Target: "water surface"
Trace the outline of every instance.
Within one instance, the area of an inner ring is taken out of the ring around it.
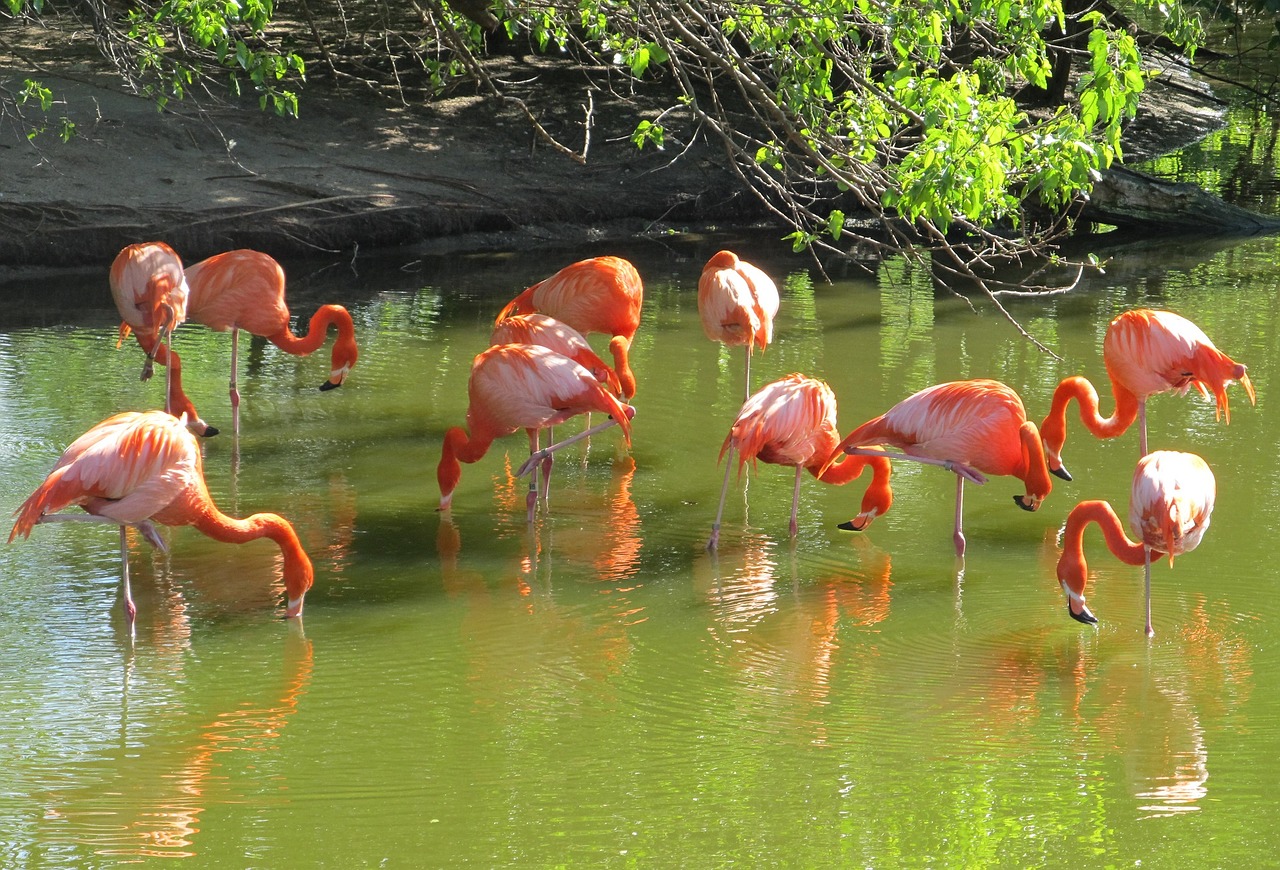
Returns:
[[[808,261],[759,240],[685,239],[629,247],[420,261],[410,264],[287,263],[296,313],[334,300],[353,310],[362,358],[342,390],[320,394],[329,348],[304,360],[242,342],[242,434],[203,442],[212,497],[228,512],[279,511],[294,522],[317,567],[303,620],[284,622],[278,556],[268,542],[232,547],[174,529],[168,555],[131,542],[138,637],[130,642],[119,600],[118,536],[108,526],[47,526],[0,550],[7,605],[0,615],[0,866],[103,867],[150,856],[193,857],[203,866],[543,866],[569,864],[864,866],[1223,866],[1280,850],[1273,819],[1280,752],[1280,614],[1269,557],[1280,520],[1272,462],[1280,424],[1268,405],[1280,348],[1277,240],[1198,248],[1186,242],[1125,251],[1071,295],[1007,304],[1061,359],[1035,350],[988,306],[934,293],[926,277],[900,266],[825,283]],[[845,432],[925,385],[958,378],[995,377],[1015,387],[1038,420],[1060,378],[1083,372],[1108,394],[1099,351],[1108,320],[1131,306],[1167,307],[1192,319],[1249,370],[1260,395],[1256,408],[1234,387],[1230,427],[1199,397],[1157,396],[1149,406],[1151,446],[1200,452],[1216,472],[1220,493],[1212,527],[1199,550],[1153,568],[1155,638],[1143,636],[1142,571],[1116,562],[1091,532],[1089,602],[1102,623],[1091,629],[1071,621],[1054,577],[1058,529],[1076,500],[1106,498],[1125,515],[1137,435],[1099,443],[1072,422],[1066,453],[1073,474],[1034,515],[1011,505],[1022,484],[1001,477],[966,494],[967,560],[957,562],[950,543],[954,479],[937,468],[897,467],[893,510],[860,535],[835,528],[857,511],[865,480],[835,489],[805,479],[797,539],[786,536],[793,474],[766,464],[731,488],[718,555],[704,550],[723,476],[715,458],[742,396],[742,352],[709,343],[698,324],[695,283],[703,261],[726,243],[775,275],[783,293],[774,346],[753,361],[753,385],[799,370],[832,384]],[[524,483],[509,476],[528,450],[523,435],[507,438],[464,472],[449,515],[439,514],[435,470],[445,429],[464,420],[467,373],[499,307],[518,290],[572,259],[604,252],[631,256],[647,282],[644,321],[632,355],[639,380],[632,450],[612,431],[557,461],[549,508],[526,526]],[[0,325],[0,507],[16,508],[73,438],[116,410],[155,406],[160,386],[138,382],[139,350],[119,348],[103,275],[31,276],[4,289],[16,301]],[[190,394],[207,421],[228,426],[229,337],[190,325],[178,337]]]

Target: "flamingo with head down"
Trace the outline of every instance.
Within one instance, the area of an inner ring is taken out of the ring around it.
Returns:
[[[1146,400],[1151,396],[1171,390],[1184,394],[1194,386],[1202,395],[1215,397],[1217,418],[1231,422],[1226,387],[1235,380],[1241,384],[1252,404],[1256,404],[1255,391],[1245,367],[1221,352],[1197,325],[1182,316],[1166,311],[1139,309],[1122,312],[1109,325],[1103,341],[1103,357],[1115,401],[1115,409],[1110,417],[1101,417],[1098,392],[1082,375],[1066,378],[1056,387],[1050,410],[1040,428],[1051,473],[1070,481],[1060,453],[1066,441],[1066,412],[1071,399],[1077,401],[1081,422],[1097,437],[1103,439],[1118,437],[1137,421],[1140,433],[1140,455],[1147,455]]]
[[[122,590],[128,620],[131,626],[137,611],[130,592],[127,553],[127,526],[136,526],[155,547],[166,549],[153,524],[192,526],[207,536],[226,543],[242,543],[265,537],[276,543],[281,551],[287,599],[286,617],[301,616],[305,594],[313,583],[313,567],[290,522],[273,513],[258,513],[241,520],[224,514],[213,503],[205,483],[199,445],[182,420],[162,411],[120,413],[98,424],[74,441],[63,453],[43,483],[20,506],[8,541],[28,536],[36,524],[58,521],[94,521],[119,524],[122,565]],[[57,512],[76,504],[84,509],[86,514],[62,514]]]
[[[798,534],[798,504],[802,475],[806,470],[823,483],[841,485],[858,478],[868,465],[873,469],[873,478],[863,498],[859,517],[864,527],[876,516],[887,512],[893,500],[889,485],[890,463],[884,456],[844,457],[824,469],[823,465],[839,440],[835,395],[825,382],[794,373],[761,388],[744,403],[721,448],[720,460],[729,454],[716,517],[707,549],[716,550],[732,463],[732,453],[737,450],[739,475],[747,463],[764,462],[795,467],[795,481],[789,527],[790,537]]]
[[[1208,528],[1216,496],[1216,481],[1206,462],[1196,454],[1173,451],[1157,451],[1140,458],[1132,481],[1129,523],[1139,541],[1129,540],[1111,504],[1098,500],[1081,502],[1068,514],[1063,537],[1063,551],[1056,568],[1057,577],[1067,597],[1069,616],[1082,623],[1093,624],[1098,621],[1085,604],[1084,592],[1088,577],[1088,566],[1083,549],[1083,535],[1090,523],[1096,523],[1101,530],[1109,550],[1126,564],[1144,566],[1146,634],[1152,637],[1150,579],[1151,556],[1167,554],[1171,565],[1174,557],[1196,549]]]
[[[1036,424],[1027,420],[1023,403],[1016,392],[1003,383],[986,378],[933,385],[903,400],[884,414],[859,426],[835,448],[827,465],[842,454],[882,456],[940,466],[957,475],[954,538],[957,556],[965,555],[965,540],[962,527],[964,481],[985,484],[985,474],[1014,476],[1025,483],[1025,493],[1012,498],[1021,509],[1035,512],[1053,488]],[[871,520],[859,517],[840,526],[849,530],[863,530]],[[895,454],[867,448],[890,447],[903,451]]]

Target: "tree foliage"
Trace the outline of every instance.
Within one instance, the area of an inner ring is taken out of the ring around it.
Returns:
[[[264,107],[286,115],[298,111],[297,89],[309,64],[342,81],[393,83],[405,100],[419,80],[424,100],[464,86],[498,98],[512,98],[513,88],[486,64],[487,54],[538,52],[589,68],[608,68],[627,79],[631,90],[670,97],[634,120],[636,147],[667,149],[674,158],[700,137],[717,143],[743,184],[789,228],[795,247],[906,253],[998,294],[989,263],[1044,256],[1094,178],[1122,156],[1121,131],[1136,109],[1152,70],[1139,48],[1140,23],[1191,54],[1201,34],[1178,0],[1131,0],[1123,10],[1085,0],[586,0],[563,6],[547,0],[412,0],[405,4],[333,0],[299,0],[296,19],[278,20],[268,0],[138,0],[119,7],[104,0],[83,0],[73,9],[92,17],[100,47],[130,83],[164,102],[224,77],[232,94],[251,87]],[[552,145],[581,161],[586,149],[556,140],[538,126],[538,105],[520,102],[534,128]],[[3,0],[11,16],[42,14],[44,0]]]

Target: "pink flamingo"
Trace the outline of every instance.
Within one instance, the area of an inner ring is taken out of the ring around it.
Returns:
[[[775,283],[762,271],[726,249],[713,256],[705,265],[699,281],[698,306],[704,331],[709,339],[731,346],[745,345],[746,367],[744,396],[750,397],[750,360],[754,347],[765,349],[772,342],[773,322],[781,303]]]
[[[795,467],[795,482],[788,534],[793,537],[798,534],[798,502],[803,471],[807,470],[822,482],[839,486],[857,478],[868,464],[873,468],[873,479],[863,498],[859,518],[864,526],[878,515],[887,512],[893,500],[889,483],[890,461],[882,455],[844,458],[824,469],[823,465],[839,441],[835,396],[825,382],[794,373],[761,388],[745,402],[721,448],[720,459],[729,454],[715,522],[706,548],[714,550],[717,545],[734,450],[738,452],[739,475],[748,462],[758,461]]]
[[[117,347],[133,332],[147,356],[140,376],[144,382],[152,377],[154,360],[166,365],[173,330],[187,319],[189,290],[181,259],[170,246],[162,242],[149,242],[128,245],[118,253],[110,268],[109,283],[114,302],[122,319]],[[166,376],[166,410],[176,415],[186,412],[194,424],[199,423],[202,432],[205,427],[178,384],[175,389],[171,371]]]
[[[513,315],[539,313],[546,314],[584,334],[599,333],[611,335],[610,348],[623,396],[629,400],[636,394],[636,380],[629,361],[629,351],[640,323],[643,287],[639,274],[629,261],[612,255],[575,262],[522,292],[504,307],[496,318],[496,324]]]
[[[1103,343],[1103,357],[1117,408],[1109,418],[1100,416],[1098,391],[1082,376],[1067,377],[1056,387],[1050,410],[1040,428],[1051,472],[1062,479],[1072,480],[1060,457],[1066,438],[1066,410],[1071,399],[1077,400],[1081,422],[1097,437],[1103,440],[1121,435],[1137,420],[1140,428],[1140,455],[1147,454],[1146,400],[1150,396],[1176,389],[1182,395],[1194,386],[1202,395],[1216,397],[1216,416],[1231,421],[1226,386],[1237,380],[1244,388],[1252,404],[1256,404],[1255,391],[1245,367],[1218,350],[1209,338],[1192,321],[1168,311],[1137,309],[1122,313],[1109,324]]]
[[[506,344],[531,344],[545,347],[570,358],[589,371],[615,395],[621,395],[621,385],[617,375],[592,349],[582,334],[573,328],[545,314],[533,313],[507,317],[498,321],[491,332],[490,341],[491,346]]]
[[[233,415],[233,428],[238,434],[240,395],[237,388],[238,338],[241,329],[266,339],[290,355],[305,356],[317,350],[326,340],[329,326],[337,327],[337,339],[332,350],[330,376],[318,389],[325,391],[340,387],[359,357],[352,318],[344,306],[323,304],[311,317],[306,334],[299,338],[290,329],[290,313],[285,300],[285,274],[279,263],[267,254],[242,248],[215,255],[191,266],[185,272],[190,291],[188,318],[218,331],[232,331],[232,354],[229,392]]]
[[[440,510],[449,510],[453,493],[461,477],[460,462],[473,463],[484,457],[493,441],[523,428],[528,434],[532,455],[521,474],[541,461],[545,484],[549,484],[552,447],[539,451],[538,438],[540,430],[560,423],[577,414],[598,411],[611,415],[613,419],[595,428],[595,432],[616,423],[622,427],[625,440],[630,445],[630,412],[588,371],[566,356],[540,346],[511,344],[492,347],[478,355],[473,362],[468,384],[469,402],[466,427],[453,427],[446,432],[437,477],[441,492]],[[532,523],[536,502],[536,488],[531,488],[528,499],[528,520]],[[589,430],[557,446],[555,450],[594,432]]]
[[[1023,510],[1036,511],[1052,488],[1039,433],[1035,424],[1027,420],[1023,403],[1017,393],[1004,384],[987,378],[934,385],[904,399],[884,414],[859,426],[838,445],[827,465],[843,452],[853,455],[881,455],[940,466],[957,475],[954,539],[957,555],[964,556],[965,542],[962,527],[963,491],[965,479],[980,485],[986,482],[984,474],[1013,476],[1025,482],[1025,494],[1012,497]],[[841,529],[863,530],[870,521],[857,518],[842,525]],[[903,453],[890,453],[866,449],[878,445],[898,448]]]
[[[17,517],[8,540],[28,536],[35,524],[59,521],[93,521],[119,524],[122,565],[122,590],[128,621],[132,627],[136,612],[129,585],[126,526],[137,527],[156,548],[166,549],[152,523],[174,526],[190,525],[209,537],[226,543],[242,543],[266,537],[280,546],[287,597],[286,618],[301,615],[304,597],[313,580],[313,567],[290,523],[274,513],[260,513],[241,520],[223,514],[213,503],[205,483],[199,445],[182,420],[162,411],[120,413],[98,424],[74,441],[63,453],[46,479],[16,511]],[[86,515],[56,513],[72,505],[82,506]]]
[[[1208,529],[1216,495],[1216,481],[1206,462],[1196,454],[1172,451],[1156,451],[1141,458],[1133,475],[1129,521],[1138,541],[1128,539],[1116,514],[1107,501],[1082,501],[1070,513],[1065,525],[1062,554],[1056,568],[1057,577],[1067,597],[1069,615],[1080,623],[1095,624],[1097,619],[1086,606],[1084,594],[1088,576],[1088,567],[1083,550],[1083,535],[1090,522],[1097,523],[1111,552],[1126,564],[1144,566],[1146,634],[1152,637],[1150,579],[1151,557],[1167,554],[1171,565],[1175,556],[1195,549]]]

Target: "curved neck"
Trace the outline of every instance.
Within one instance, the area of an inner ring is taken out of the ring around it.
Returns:
[[[1116,437],[1124,433],[1137,419],[1139,404],[1138,397],[1112,380],[1112,390],[1116,405],[1114,413],[1107,418],[1101,417],[1098,392],[1086,378],[1074,375],[1061,381],[1054,393],[1050,411],[1042,423],[1041,430],[1045,449],[1051,460],[1060,460],[1060,452],[1066,438],[1066,414],[1068,405],[1072,399],[1076,400],[1081,421],[1094,436],[1102,439]]]
[[[323,305],[313,315],[309,322],[307,333],[301,337],[294,335],[287,324],[279,331],[266,338],[288,353],[295,355],[305,355],[313,352],[321,346],[327,337],[327,330],[330,325],[337,326],[339,335],[338,343],[354,348],[354,331],[352,319],[344,307],[336,305]],[[338,345],[335,345],[334,353],[335,368],[337,365]]]
[[[1146,558],[1145,549],[1142,544],[1128,539],[1120,520],[1108,502],[1099,500],[1081,502],[1071,511],[1066,522],[1063,540],[1063,552],[1058,562],[1057,571],[1058,580],[1078,596],[1083,597],[1088,575],[1088,567],[1083,550],[1083,534],[1089,523],[1096,523],[1102,532],[1108,549],[1124,563],[1132,565],[1143,565]]]
[[[890,486],[891,462],[887,457],[844,455],[823,470],[824,458],[808,466],[809,472],[822,482],[834,485],[842,485],[859,477],[864,469],[870,465],[872,471],[872,480],[864,494],[861,505],[862,515],[878,516],[887,513],[892,503],[892,491]]]
[[[470,438],[463,427],[453,427],[446,432],[443,445],[441,458],[437,468],[437,479],[441,493],[440,510],[448,508],[454,491],[461,478],[461,462],[474,463],[484,456],[492,442],[492,438]]]
[[[1038,501],[1048,496],[1052,489],[1052,485],[1045,454],[1045,449],[1038,429],[1032,421],[1025,421],[1020,425],[1019,434],[1022,447],[1024,472],[1020,476],[1025,483],[1027,495]]]
[[[535,310],[532,299],[534,292],[542,284],[540,282],[528,288],[513,299],[503,308],[495,319],[495,323],[500,322],[508,317],[516,315],[534,313]]]
[[[241,520],[222,513],[210,499],[206,490],[191,501],[192,510],[185,522],[212,539],[227,543],[244,543],[266,537],[276,543],[283,558],[283,574],[288,600],[287,616],[295,616],[301,612],[303,597],[312,584],[314,575],[312,564],[291,524],[281,516],[270,513],[258,513]],[[164,522],[158,513],[156,518]]]
[[[621,388],[623,397],[629,400],[635,396],[637,386],[634,374],[629,364],[629,354],[630,340],[623,336],[616,336],[611,339],[609,347],[615,362],[615,369]]]

